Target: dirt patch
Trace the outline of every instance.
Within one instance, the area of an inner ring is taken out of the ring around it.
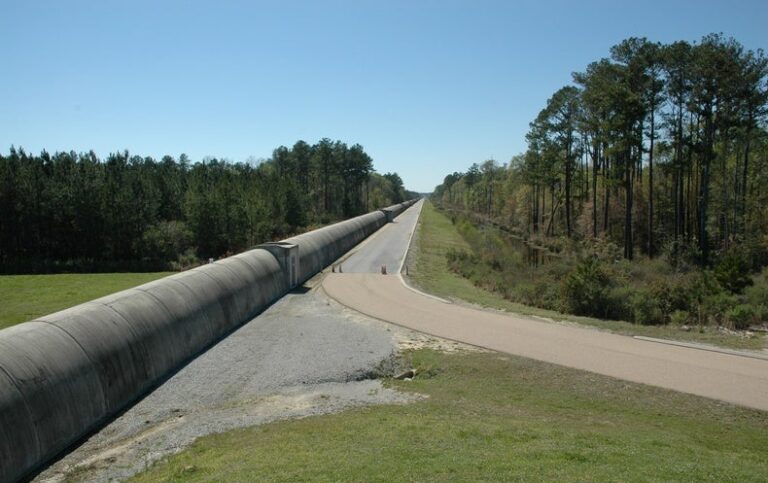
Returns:
[[[124,434],[120,427],[125,422],[118,420],[39,476],[37,481],[112,481],[126,479],[145,469],[158,460],[182,450],[190,445],[200,436],[287,419],[334,413],[356,406],[378,404],[402,404],[419,400],[421,396],[403,393],[383,387],[380,381],[369,380],[355,382],[318,384],[308,388],[304,386],[289,388],[273,394],[234,401],[215,407],[203,409],[186,414],[170,415],[168,419],[146,423],[144,428],[137,428]]]

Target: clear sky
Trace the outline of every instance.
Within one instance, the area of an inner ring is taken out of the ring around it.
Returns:
[[[74,1],[0,0],[0,150],[6,153],[12,144],[30,151],[93,150],[100,156],[123,149],[142,155],[187,154],[195,162],[209,155],[234,161],[270,157],[273,148],[303,139],[313,144],[323,136],[365,146],[379,172],[398,171],[409,189],[431,191],[447,174],[491,158],[504,162],[524,150],[527,126],[554,91],[570,82],[570,74],[607,55],[611,46],[630,36],[644,36],[654,41],[697,40],[711,31],[733,36],[749,49],[768,48],[768,0],[622,1],[450,1],[352,1]]]

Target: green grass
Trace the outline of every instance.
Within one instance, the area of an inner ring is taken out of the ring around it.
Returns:
[[[200,438],[190,448],[157,463],[135,481],[514,481],[764,481],[768,471],[768,413],[739,408],[722,403],[531,360],[494,353],[470,353],[448,354],[422,350],[409,354],[415,367],[429,369],[411,382],[387,381],[390,386],[427,395],[425,400],[413,404],[369,407],[337,414],[269,424]]]
[[[203,437],[182,452],[166,458],[135,477],[134,481],[633,481],[764,481],[768,470],[768,413],[707,399],[514,356],[490,352],[442,353],[424,349],[404,354],[410,366],[422,370],[412,382],[386,380],[384,385],[427,396],[413,404],[364,407],[337,414],[272,423]],[[471,295],[471,301],[492,307],[499,300],[446,270],[444,254],[449,247],[466,247],[450,228],[450,221],[426,205],[417,242],[421,248],[409,263],[413,279],[422,287],[448,297]],[[502,308],[517,308],[507,302]]]
[[[67,274],[45,275],[10,275],[0,276],[0,329],[58,311],[102,296],[135,286],[169,275],[171,273],[111,273],[109,274]]]
[[[765,347],[766,338],[760,334],[748,337],[720,332],[714,327],[693,328],[689,331],[684,331],[676,325],[650,326],[564,314],[549,310],[528,306],[510,301],[498,294],[475,286],[471,281],[449,270],[445,256],[449,249],[463,249],[471,252],[469,244],[463,239],[449,218],[437,210],[428,200],[423,207],[417,230],[412,257],[409,261],[409,277],[417,287],[427,292],[456,301],[462,301],[481,306],[510,312],[585,325],[624,335],[637,335],[709,344],[730,348],[759,350]]]

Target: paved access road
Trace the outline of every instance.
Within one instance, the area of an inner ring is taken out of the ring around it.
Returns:
[[[422,199],[396,218],[393,222],[386,225],[377,232],[351,251],[349,256],[345,257],[341,263],[343,273],[380,273],[382,265],[386,267],[388,273],[395,273],[399,271],[402,260],[406,253],[410,237],[417,222],[423,203]]]
[[[443,302],[408,289],[398,275],[384,275],[368,273],[328,274],[323,283],[324,291],[337,301],[366,315],[433,335],[464,342],[491,349],[633,381],[694,394],[768,411],[768,360],[656,343],[590,329],[562,325],[511,314],[480,310]],[[404,244],[395,245],[395,240],[408,240],[404,234],[391,233],[397,230],[412,230],[415,225],[413,218],[402,218],[413,221],[391,226],[384,243],[389,253],[394,254],[400,249],[400,260],[407,249]],[[376,259],[374,254],[359,253],[381,245],[373,239],[356,254],[361,259]],[[401,217],[408,217],[421,210],[419,204],[405,212]]]

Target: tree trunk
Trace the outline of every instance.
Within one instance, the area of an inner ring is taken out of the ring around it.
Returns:
[[[625,171],[625,189],[626,193],[625,214],[624,239],[624,255],[626,259],[631,260],[633,259],[633,243],[632,220],[633,182],[632,178],[633,164],[631,161],[630,152],[625,153],[626,158],[624,159]]]
[[[610,202],[609,204],[610,194],[610,187],[608,182],[609,178],[609,169],[610,161],[608,157],[605,157],[604,160],[604,200],[603,223],[603,232],[605,236],[607,236],[609,225],[609,210]]]
[[[593,211],[592,215],[593,227],[593,238],[597,238],[597,177],[599,153],[599,146],[596,142],[593,147],[592,172],[592,205]]]
[[[550,187],[551,193],[551,211],[546,232],[545,231],[546,236],[553,236],[554,230],[554,219],[557,207],[555,203],[555,190],[554,185]]]
[[[649,186],[648,190],[649,196],[649,202],[648,207],[649,211],[648,216],[648,231],[647,235],[648,241],[648,256],[653,259],[654,253],[654,243],[653,239],[654,223],[654,206],[653,202],[654,198],[653,160],[654,152],[655,128],[654,117],[655,106],[652,105],[650,112],[650,140],[649,163]]]
[[[565,189],[565,200],[566,222],[566,232],[569,239],[571,236],[571,191],[573,163],[572,159],[571,148],[572,141],[570,134],[566,146]]]
[[[699,203],[699,221],[698,225],[699,247],[701,254],[703,265],[707,265],[709,261],[709,248],[707,228],[707,216],[709,197],[709,189],[710,169],[713,152],[713,128],[714,130],[711,107],[706,111],[705,118],[704,155],[702,160]]]
[[[750,150],[751,127],[753,122],[753,117],[752,112],[750,112],[744,149],[744,156],[742,168],[743,172],[742,176],[743,182],[740,207],[741,213],[742,232],[746,237],[747,231],[748,220],[747,201],[748,179],[748,170]]]

